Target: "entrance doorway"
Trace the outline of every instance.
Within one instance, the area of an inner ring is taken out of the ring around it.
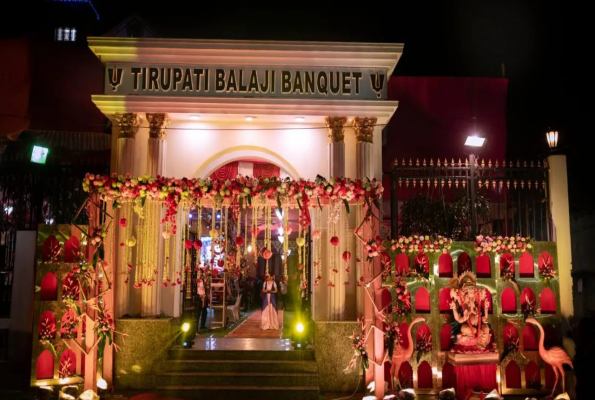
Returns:
[[[221,208],[197,207],[188,211],[188,222],[185,227],[185,244],[186,258],[191,261],[184,269],[186,276],[181,290],[183,319],[193,318],[197,326],[199,344],[203,338],[216,339],[232,338],[237,339],[292,339],[294,320],[310,320],[308,301],[310,296],[307,291],[311,277],[308,239],[299,247],[299,209],[270,210],[268,217],[266,207],[255,210],[249,207],[233,211],[234,206]],[[275,300],[279,325],[279,330],[260,330],[262,302],[261,292],[268,273],[276,288]]]

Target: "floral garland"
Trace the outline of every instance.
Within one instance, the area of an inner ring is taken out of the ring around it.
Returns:
[[[429,253],[439,253],[446,254],[452,247],[453,240],[439,235],[435,236],[431,235],[414,235],[412,236],[399,236],[398,238],[390,240],[390,249],[394,252],[408,253],[415,254],[420,252]]]
[[[417,352],[417,362],[419,363],[422,357],[425,353],[431,352],[432,348],[432,344],[431,333],[427,333],[423,335],[421,335],[423,336],[416,340],[415,349]]]
[[[519,235],[508,237],[499,236],[493,237],[480,235],[476,237],[475,246],[475,250],[479,253],[490,253],[499,254],[510,253],[515,254],[533,250],[532,239],[529,237],[523,237]]]
[[[407,282],[400,276],[395,277],[394,285],[396,294],[395,297],[395,303],[394,312],[397,317],[407,317],[411,312],[411,294],[407,288]]]
[[[238,176],[235,180],[187,179],[142,176],[133,179],[128,173],[126,176],[113,174],[112,176],[87,174],[83,182],[83,190],[91,194],[98,194],[102,200],[112,200],[116,208],[122,202],[140,201],[142,207],[147,199],[165,202],[166,214],[162,224],[169,222],[174,235],[176,231],[176,221],[177,207],[181,202],[196,206],[200,200],[206,199],[220,202],[224,200],[237,201],[241,209],[244,202],[251,205],[254,198],[276,201],[279,208],[287,201],[295,201],[300,209],[309,204],[310,199],[316,199],[319,205],[324,201],[343,201],[347,208],[350,201],[364,201],[377,204],[384,190],[381,183],[367,178],[353,180],[346,178],[333,178],[327,180],[319,175],[315,181],[283,179],[274,177],[261,179],[252,177]],[[299,221],[306,226],[310,224],[310,217],[302,216]]]
[[[543,282],[546,287],[550,287],[550,281],[556,277],[556,272],[553,265],[553,261],[550,255],[544,253],[542,257],[542,261],[538,266],[540,280]]]

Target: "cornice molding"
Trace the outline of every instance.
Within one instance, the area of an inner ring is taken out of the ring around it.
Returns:
[[[403,44],[383,43],[302,42],[260,41],[202,40],[179,39],[130,38],[88,37],[88,47],[105,63],[124,63],[171,64],[173,59],[176,64],[236,66],[254,66],[333,67],[370,68],[387,69],[390,77],[403,52]]]
[[[229,115],[237,115],[306,116],[353,115],[360,117],[377,117],[379,124],[387,123],[398,107],[398,101],[355,100],[351,101],[319,99],[296,99],[197,97],[138,96],[92,95],[92,102],[107,116],[122,113],[215,114],[221,114],[223,119]]]

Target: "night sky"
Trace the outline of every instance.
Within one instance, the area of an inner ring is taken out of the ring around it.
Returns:
[[[196,38],[384,42],[405,42],[403,57],[395,70],[395,75],[432,76],[505,77],[509,79],[508,111],[508,159],[529,159],[547,155],[548,149],[544,134],[549,127],[560,131],[559,152],[569,154],[572,207],[591,204],[586,197],[580,201],[581,187],[587,187],[591,180],[587,173],[593,133],[592,112],[595,101],[592,94],[595,81],[589,60],[592,47],[591,14],[582,6],[564,5],[562,1],[423,1],[345,2],[333,7],[317,2],[274,3],[270,6],[262,2],[212,2],[225,4],[224,8],[210,7],[206,1],[183,1],[170,0],[163,2],[108,0],[92,0],[101,16],[101,24],[105,30],[113,27],[135,11],[154,28],[157,36]]]

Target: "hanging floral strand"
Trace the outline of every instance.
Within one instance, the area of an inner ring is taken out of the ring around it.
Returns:
[[[283,213],[283,235],[284,239],[283,244],[283,255],[284,253],[283,262],[283,281],[287,282],[288,278],[288,272],[287,265],[289,253],[289,235],[288,218],[289,210],[285,209]]]
[[[258,221],[259,213],[257,205],[252,205],[252,223],[251,227],[252,241],[253,267],[255,270],[257,269],[258,257],[260,250],[258,247],[257,236],[258,238]]]
[[[271,206],[266,204],[265,209],[265,245],[264,243],[265,250],[263,253],[263,255],[266,260],[266,271],[270,274],[269,260],[272,254],[271,249]]]
[[[248,209],[247,205],[244,205],[244,236],[245,242],[243,254],[246,255],[248,254],[247,247],[248,249],[248,224],[247,220],[248,216]]]
[[[297,252],[298,250],[298,271],[302,271],[304,267],[303,265],[302,252],[301,250],[304,243],[302,235],[302,226],[300,223],[298,226],[298,236],[296,239],[296,243],[298,247]]]
[[[170,250],[170,235],[171,237],[170,223],[168,222],[165,229],[164,234],[165,241],[164,246],[164,260],[162,278],[162,286],[167,287],[170,280],[169,277]]]
[[[200,268],[202,260],[201,254],[202,250],[202,242],[200,238],[202,237],[202,213],[203,207],[202,209],[201,201],[199,201],[197,209],[197,237],[200,247],[197,254],[196,268]]]
[[[314,242],[314,261],[315,277],[314,286],[318,287],[319,282],[322,280],[321,269],[321,247],[320,243],[321,233],[320,229],[321,223],[321,212],[318,208],[314,211],[315,213],[315,229],[312,233],[312,238]]]

